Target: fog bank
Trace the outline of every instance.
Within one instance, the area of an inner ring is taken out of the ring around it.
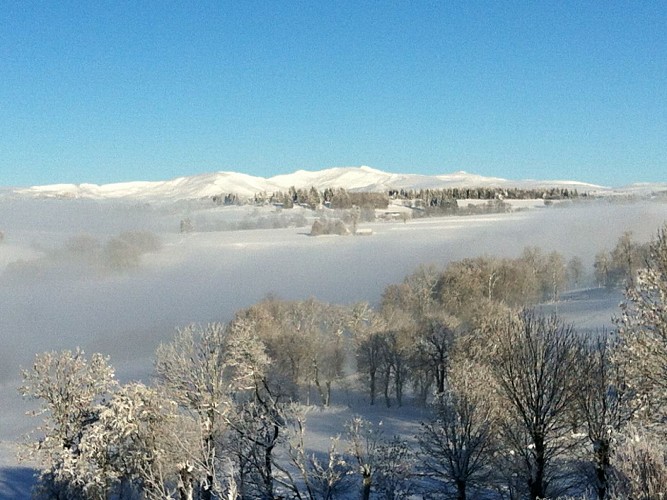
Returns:
[[[2,200],[0,206],[5,242],[0,245],[0,335],[4,346],[0,354],[0,382],[6,388],[18,385],[19,366],[28,366],[37,351],[82,348],[89,353],[100,351],[109,355],[121,378],[145,377],[151,371],[151,356],[159,342],[170,339],[176,327],[193,322],[226,321],[240,308],[248,306],[270,294],[290,299],[313,297],[342,304],[364,300],[376,302],[387,284],[398,282],[421,263],[430,263],[441,266],[452,260],[481,255],[518,256],[526,245],[562,252],[567,258],[578,254],[589,268],[596,252],[612,248],[623,231],[631,230],[638,241],[648,240],[667,219],[667,203],[612,204],[607,202],[580,204],[510,214],[424,219],[401,222],[363,224],[374,231],[371,236],[307,236],[304,228],[177,234],[177,223],[191,208],[132,206],[58,200]],[[62,250],[73,236],[85,234],[102,243],[120,233],[132,230],[151,231],[162,241],[160,250],[142,255],[138,266],[119,270],[99,269],[71,256],[64,260]],[[15,438],[16,425],[2,425],[1,438]],[[18,263],[30,271],[22,273],[11,272]],[[13,408],[9,412],[22,413],[24,408]],[[31,269],[29,264],[39,261],[40,265]],[[225,217],[224,209],[215,217]]]

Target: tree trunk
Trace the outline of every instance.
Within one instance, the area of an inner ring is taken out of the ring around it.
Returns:
[[[440,395],[444,394],[445,390],[445,383],[446,371],[444,363],[440,363],[436,368],[436,374],[437,394]]]
[[[422,376],[419,381],[418,394],[419,399],[418,401],[419,405],[425,407],[427,404],[429,394],[429,390],[431,386],[431,380],[426,376]]]
[[[603,500],[607,497],[608,477],[608,472],[610,465],[610,448],[608,440],[602,440],[597,443],[597,448],[595,451],[595,460],[596,458],[595,469],[597,482],[596,487],[597,495],[599,500]]]
[[[266,498],[270,500],[274,499],[273,483],[272,460],[272,456],[273,444],[265,449],[264,463],[265,471],[265,476],[264,478]]]
[[[530,500],[536,500],[546,498],[544,479],[546,462],[545,455],[545,447],[544,438],[540,435],[534,437],[535,451],[535,475],[529,479]]]
[[[456,480],[457,494],[457,500],[466,500],[466,481],[459,479]]]
[[[330,381],[325,382],[326,389],[326,393],[325,406],[329,407],[331,403],[331,385],[332,385]]]
[[[362,475],[363,473],[362,480],[362,500],[370,500],[370,495],[372,483],[372,477],[369,471],[363,470]]]
[[[370,383],[370,405],[374,405],[375,403],[376,391],[376,371],[377,370],[373,369],[369,371]]]
[[[385,402],[387,407],[391,407],[391,402],[389,394],[390,382],[390,373],[388,370],[387,372],[384,376],[383,385]]]
[[[193,485],[192,468],[186,463],[179,472],[178,491],[180,500],[193,500]]]
[[[207,435],[204,441],[204,445],[206,449],[208,463],[206,465],[207,469],[206,480],[206,484],[200,485],[201,493],[201,500],[212,500],[213,496],[214,472],[215,457],[216,451],[213,435],[214,422],[215,418],[215,413],[213,409],[209,409],[207,412],[207,418],[205,431]]]
[[[327,407],[326,400],[326,396],[319,379],[319,369],[316,360],[313,361],[314,375],[314,382],[316,386],[318,393],[320,397],[320,404]]]
[[[202,500],[212,500],[213,497],[212,494],[214,478],[212,474],[207,474],[206,479],[207,483],[202,486],[201,497]]]
[[[402,399],[403,379],[402,374],[398,366],[395,372],[395,381],[394,379],[395,387],[395,393],[397,401],[397,406],[400,407],[402,406]]]

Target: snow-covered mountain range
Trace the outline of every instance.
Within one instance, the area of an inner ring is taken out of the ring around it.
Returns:
[[[266,178],[233,172],[215,172],[156,182],[146,182],[138,181],[100,185],[92,184],[60,184],[14,189],[13,194],[36,197],[51,197],[105,199],[162,199],[166,200],[206,198],[216,195],[233,193],[240,197],[250,197],[260,192],[287,191],[290,187],[307,188],[314,186],[320,190],[328,188],[343,188],[353,191],[385,191],[391,189],[426,189],[491,187],[522,188],[526,189],[541,188],[561,188],[576,189],[581,192],[608,193],[620,192],[647,193],[667,190],[667,184],[635,185],[618,190],[581,182],[562,180],[545,181],[533,180],[510,180],[493,177],[485,177],[461,171],[442,175],[426,175],[389,173],[366,166],[354,167],[338,167],[315,171],[300,170],[293,173]]]

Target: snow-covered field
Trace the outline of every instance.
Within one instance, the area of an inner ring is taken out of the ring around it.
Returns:
[[[179,234],[179,221],[185,217],[227,218],[257,217],[274,210],[271,206],[253,214],[254,207],[214,208],[204,213],[199,205],[186,203],[154,204],[82,200],[28,199],[0,198],[0,226],[6,237],[0,245],[0,401],[0,498],[24,498],[25,491],[11,492],[28,477],[13,457],[14,442],[37,423],[23,415],[29,406],[19,398],[20,367],[28,367],[35,353],[81,346],[87,353],[99,351],[110,355],[120,380],[146,378],[151,373],[153,352],[160,342],[170,339],[176,327],[193,322],[226,321],[238,309],[252,304],[271,294],[288,299],[315,298],[335,302],[377,301],[386,285],[398,282],[420,264],[442,265],[469,256],[487,255],[518,256],[526,245],[562,252],[566,258],[579,255],[590,272],[595,252],[613,247],[620,234],[631,229],[636,240],[647,241],[667,219],[667,203],[649,202],[626,204],[603,202],[569,204],[499,215],[418,219],[405,222],[377,222],[359,225],[373,230],[372,236],[307,236],[310,227]],[[62,250],[72,238],[85,234],[102,243],[127,230],[150,230],[159,236],[163,246],[157,253],[145,255],[139,267],[127,272],[100,272]],[[555,306],[569,320],[588,330],[608,325],[621,296],[593,291],[571,294]],[[312,429],[325,442],[335,422],[364,407],[355,395],[348,395],[342,406],[311,416]],[[394,428],[408,425],[398,410],[383,410],[384,421],[396,420]]]

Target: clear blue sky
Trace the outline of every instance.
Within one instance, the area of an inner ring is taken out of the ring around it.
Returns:
[[[363,164],[393,172],[446,173],[458,170],[509,178],[573,179],[617,186],[637,181],[667,181],[667,4],[663,1],[488,1],[255,1],[56,1],[5,0],[0,18],[0,187],[66,182],[103,183],[130,180],[158,180],[225,169],[266,176],[298,170]]]

